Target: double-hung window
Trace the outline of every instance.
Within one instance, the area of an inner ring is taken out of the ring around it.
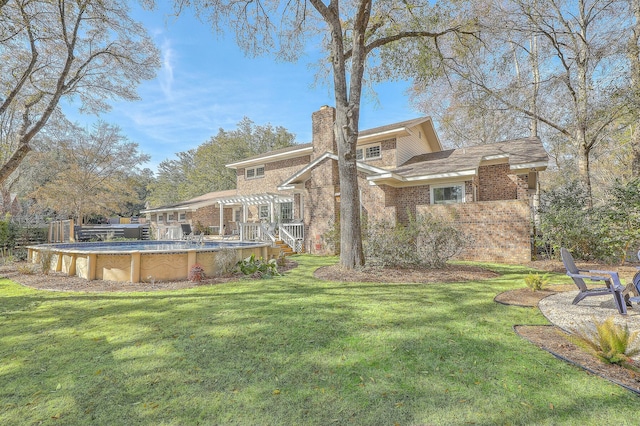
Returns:
[[[245,169],[245,175],[246,179],[252,179],[264,177],[265,171],[265,167],[263,166],[259,166],[257,167],[249,168]]]
[[[381,158],[381,144],[373,144],[375,145],[370,145],[358,148],[356,148],[356,158],[358,161],[365,160],[372,160]]]
[[[269,205],[260,205],[259,208],[259,219],[262,220],[269,220],[270,212],[270,210]]]
[[[453,184],[431,187],[431,204],[444,204],[463,203],[465,198],[464,183],[458,184]]]

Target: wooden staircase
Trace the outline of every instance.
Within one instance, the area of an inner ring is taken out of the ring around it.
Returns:
[[[285,256],[291,255],[295,253],[291,247],[283,241],[281,240],[276,240],[274,244]]]

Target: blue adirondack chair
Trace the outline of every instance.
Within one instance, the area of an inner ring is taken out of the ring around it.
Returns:
[[[623,296],[623,292],[625,288],[621,283],[617,272],[613,271],[593,270],[584,270],[578,269],[570,252],[565,248],[561,248],[561,254],[562,260],[567,271],[567,275],[571,277],[580,291],[571,303],[575,305],[587,296],[612,295],[617,308],[620,314],[626,315],[626,303]],[[606,287],[589,289],[584,280],[586,279],[593,281],[604,281]]]

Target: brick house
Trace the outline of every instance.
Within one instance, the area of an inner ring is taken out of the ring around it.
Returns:
[[[358,175],[362,213],[371,221],[385,220],[394,223],[405,223],[410,216],[427,212],[453,221],[469,235],[473,242],[461,255],[462,259],[513,262],[523,262],[531,259],[532,207],[538,195],[538,173],[546,169],[548,162],[547,154],[538,138],[526,138],[444,151],[429,116],[361,131],[358,138],[357,157]],[[281,232],[296,240],[295,249],[313,253],[326,253],[328,249],[324,236],[338,220],[340,195],[334,127],[335,111],[332,107],[324,107],[312,114],[313,137],[311,143],[297,145],[248,158],[226,165],[237,172],[237,190],[206,194],[181,204],[146,210],[151,223],[158,225],[159,214],[165,214],[165,224],[171,209],[185,208],[184,220],[223,233],[240,223],[242,237],[250,239],[261,232],[251,231],[251,224],[277,222]]]

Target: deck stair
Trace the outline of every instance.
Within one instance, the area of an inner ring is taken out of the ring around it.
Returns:
[[[291,247],[282,240],[276,240],[274,244],[276,246],[275,247],[279,248],[282,253],[286,256],[290,255],[295,254],[295,253]]]

